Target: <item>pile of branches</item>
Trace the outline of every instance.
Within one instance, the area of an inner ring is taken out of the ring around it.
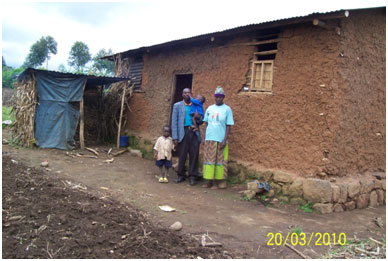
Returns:
[[[129,82],[121,82],[112,84],[108,91],[103,98],[103,108],[102,119],[103,125],[102,135],[105,140],[117,136],[118,129],[120,118],[121,105],[124,87],[125,89],[124,108],[124,112],[122,116],[121,126],[121,130],[123,129],[122,127],[126,125],[127,119],[125,111],[127,110],[131,111],[129,104],[130,98],[132,97],[133,93],[134,84]]]
[[[26,76],[21,80],[16,83],[16,95],[14,96],[13,107],[11,111],[15,118],[15,122],[11,127],[12,134],[14,142],[22,146],[28,147],[32,147],[35,141],[34,138],[34,132],[35,110],[37,102],[37,93],[35,83],[35,74],[30,75]]]
[[[328,259],[386,259],[386,243],[383,238],[382,241],[380,241],[370,237],[367,239],[362,240],[354,236],[354,239],[347,239],[345,246],[335,247],[336,248],[331,247],[331,249],[328,254],[322,257]]]

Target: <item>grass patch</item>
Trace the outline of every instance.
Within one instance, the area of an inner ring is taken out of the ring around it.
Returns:
[[[294,227],[291,231],[292,233],[296,233],[298,236],[301,232],[302,234],[302,228],[300,227]]]
[[[313,208],[312,207],[313,203],[309,202],[311,203],[307,203],[303,205],[299,206],[299,210],[300,209],[306,213],[311,213],[313,212]]]

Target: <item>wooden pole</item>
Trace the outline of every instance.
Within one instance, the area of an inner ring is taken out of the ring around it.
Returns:
[[[80,102],[80,148],[83,149],[84,149],[85,145],[84,138],[84,97],[83,99],[84,94],[84,90],[86,85],[87,80],[86,79],[83,88],[82,94],[82,98]]]
[[[121,147],[120,146],[120,139],[121,125],[123,112],[124,108],[125,94],[126,90],[126,86],[124,85],[122,97],[121,106],[119,122],[118,128],[117,143],[117,148]]]

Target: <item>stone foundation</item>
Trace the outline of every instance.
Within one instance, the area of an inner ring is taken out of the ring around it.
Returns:
[[[376,172],[358,176],[336,178],[328,176],[309,177],[305,178],[295,176],[286,172],[275,170],[260,170],[245,166],[231,161],[229,164],[229,175],[234,180],[244,181],[257,180],[263,182],[268,182],[271,186],[271,190],[263,194],[272,199],[278,198],[291,204],[300,205],[308,203],[313,203],[313,208],[323,214],[335,212],[339,212],[356,209],[386,205],[386,177],[384,172]],[[248,190],[254,190],[255,182],[248,182],[246,194],[252,195]]]

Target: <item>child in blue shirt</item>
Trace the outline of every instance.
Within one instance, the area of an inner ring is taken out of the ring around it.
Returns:
[[[202,95],[197,95],[197,99],[191,98],[192,106],[191,105],[190,115],[192,116],[193,130],[195,133],[197,137],[199,143],[201,143],[201,139],[200,135],[199,126],[202,122],[204,115],[203,105],[206,100],[206,98]],[[201,117],[197,118],[196,116],[198,115]]]

